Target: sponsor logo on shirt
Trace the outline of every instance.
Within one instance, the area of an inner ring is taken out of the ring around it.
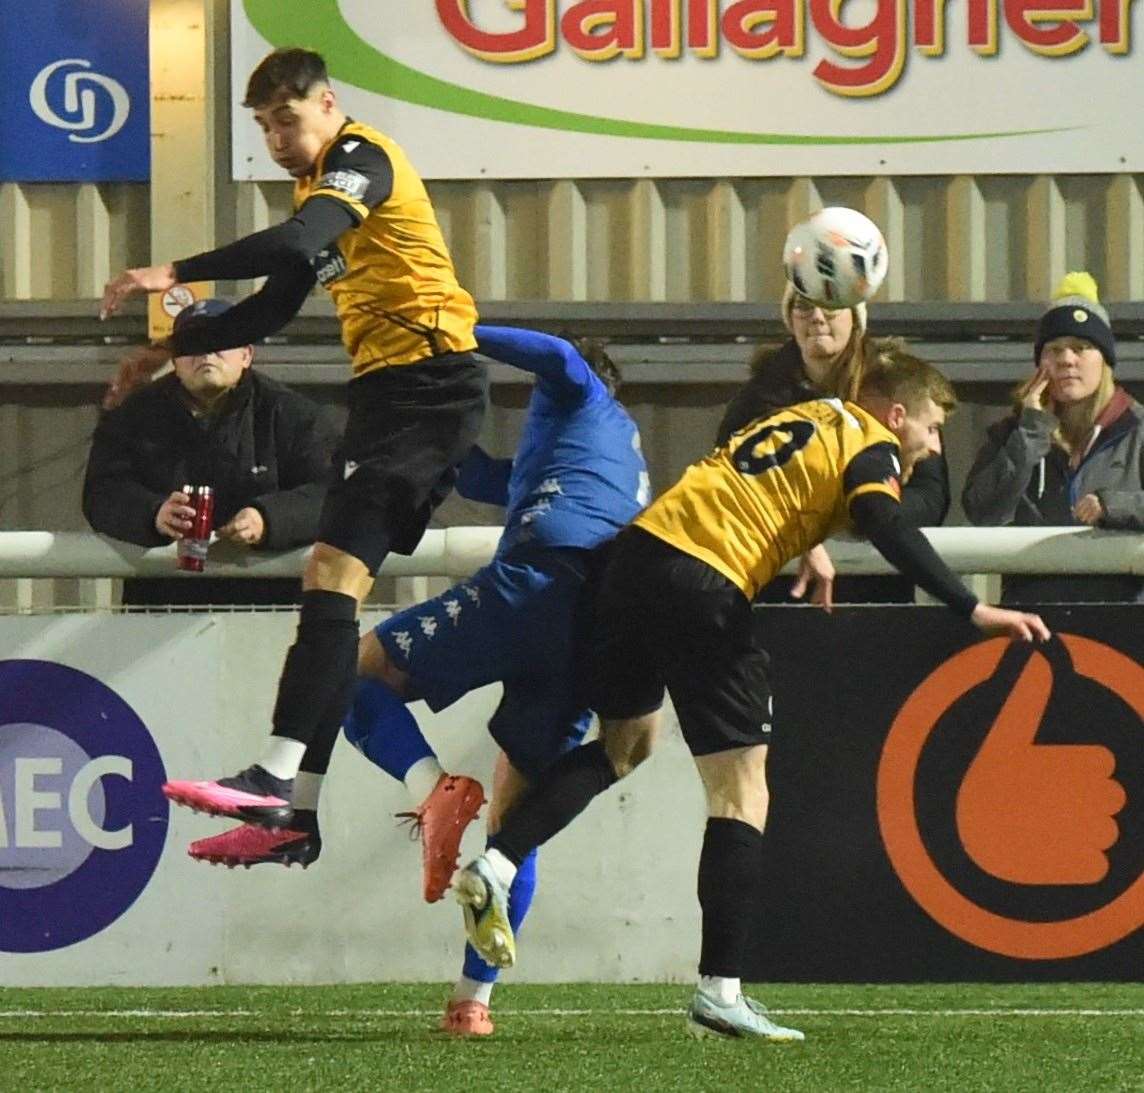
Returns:
[[[360,201],[364,199],[369,183],[368,177],[360,172],[346,169],[338,169],[326,173],[319,179],[316,189],[320,191],[333,191],[344,195],[352,200]]]
[[[348,267],[344,257],[336,245],[335,245],[324,249],[312,261],[318,283],[327,286],[345,275]]]

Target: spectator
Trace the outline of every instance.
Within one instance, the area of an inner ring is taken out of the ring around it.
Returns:
[[[1107,312],[1099,301],[1096,281],[1086,272],[1067,274],[1038,325],[1034,350],[1035,373],[1015,391],[1013,413],[991,427],[967,479],[962,501],[972,523],[987,526],[1057,526],[1082,524],[1111,529],[1144,531],[1144,408],[1115,382],[1116,347]],[[1058,574],[1006,577],[1002,596],[1007,603],[1144,601],[1144,581],[1131,575],[1072,576]]]
[[[83,512],[94,531],[142,546],[161,546],[183,537],[193,515],[183,485],[209,485],[215,490],[215,526],[219,537],[256,549],[282,550],[313,543],[326,490],[336,432],[318,405],[252,369],[253,347],[246,346],[202,355],[175,358],[173,373],[142,389],[117,408],[103,414],[94,434],[83,490]],[[133,579],[124,583],[124,603],[140,604],[297,603],[301,584],[296,579],[236,580],[203,578]],[[177,331],[230,308],[225,301],[211,298],[188,306],[174,321]]]
[[[750,378],[729,403],[718,428],[716,444],[725,444],[730,435],[754,420],[794,404],[816,398],[832,396],[852,400],[856,397],[868,359],[875,351],[866,335],[867,307],[863,302],[850,309],[825,309],[802,296],[788,282],[781,301],[782,320],[793,336],[776,350],[757,348],[750,362]],[[902,493],[902,515],[916,527],[941,525],[951,504],[948,471],[944,455],[935,455],[918,462]],[[833,599],[838,602],[913,602],[915,590],[907,578],[896,575],[883,577],[850,577],[834,583]],[[765,602],[787,602],[793,580],[779,577],[760,597]],[[824,548],[816,548],[813,567],[824,567],[822,576],[832,580],[833,570]]]

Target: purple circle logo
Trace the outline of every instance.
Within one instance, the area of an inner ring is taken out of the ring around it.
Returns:
[[[166,837],[169,807],[159,788],[167,778],[156,744],[138,715],[110,688],[83,672],[47,661],[0,660],[0,952],[42,952],[74,944],[100,932],[124,913],[144,890],[158,862]]]

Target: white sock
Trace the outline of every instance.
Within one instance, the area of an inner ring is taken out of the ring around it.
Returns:
[[[739,978],[699,975],[699,990],[709,998],[724,1005],[729,1005],[735,1002],[741,993],[741,982]]]
[[[462,976],[457,982],[454,987],[451,1000],[455,1002],[471,1000],[480,1002],[487,1006],[490,1002],[495,981],[489,982],[481,982]]]
[[[501,852],[495,848],[490,848],[485,850],[483,857],[492,870],[494,874],[506,888],[511,887],[517,871],[517,866]]]
[[[317,811],[324,775],[310,772],[299,771],[294,780],[293,795],[292,803],[295,810],[302,810]]]
[[[266,750],[257,763],[274,776],[281,779],[293,779],[298,773],[306,748],[305,744],[287,737],[271,736]]]
[[[420,805],[434,789],[441,776],[445,773],[436,757],[429,756],[415,762],[406,772],[403,781],[415,804]]]

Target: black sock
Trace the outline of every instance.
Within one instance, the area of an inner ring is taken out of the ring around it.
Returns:
[[[309,744],[318,733],[320,725],[337,717],[339,727],[352,699],[356,675],[358,641],[357,602],[352,596],[323,590],[304,591],[296,640],[288,653],[280,680],[273,716],[273,734]]]
[[[489,840],[489,846],[498,850],[519,866],[530,853],[564,828],[599,794],[616,782],[616,775],[601,742],[597,740],[568,752],[542,775],[519,803],[507,814],[499,832]]]
[[[342,709],[340,699],[329,707],[319,721],[314,735],[308,744],[300,766],[301,772],[324,776],[327,772],[333,749],[349,708],[348,704]]]
[[[734,819],[708,818],[698,872],[698,893],[702,914],[702,943],[699,974],[732,978],[741,977],[763,882],[762,834],[749,824]]]

